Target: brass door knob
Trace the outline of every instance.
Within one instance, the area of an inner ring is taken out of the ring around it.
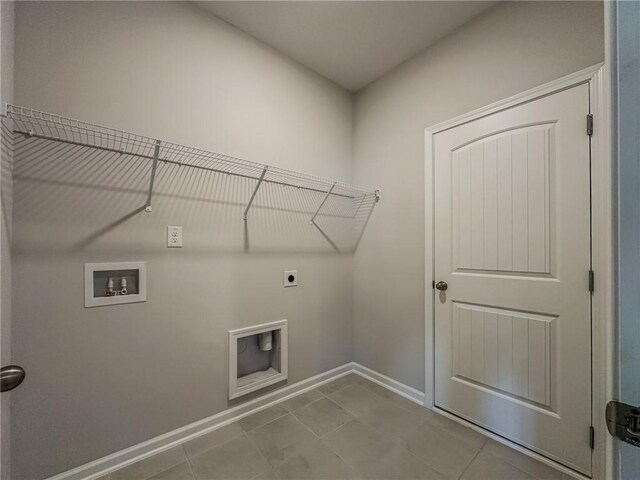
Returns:
[[[442,291],[446,291],[448,287],[448,285],[447,283],[443,281],[440,281],[436,283],[435,288]]]

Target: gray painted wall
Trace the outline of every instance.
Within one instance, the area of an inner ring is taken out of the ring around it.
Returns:
[[[12,151],[7,129],[3,125],[0,133],[1,137],[0,144],[0,364],[3,366],[11,363],[11,237],[12,212]],[[3,102],[13,101],[14,49],[14,3],[3,1],[0,5],[0,98]],[[11,479],[10,450],[10,439],[11,431],[10,418],[12,393],[3,393],[0,398],[0,479],[7,480]]]
[[[354,258],[354,360],[417,389],[424,389],[424,128],[597,63],[603,61],[603,9],[601,3],[571,2],[516,2],[501,4],[467,24],[426,51],[397,68],[359,93],[355,103],[354,179],[358,182],[380,186],[383,195]],[[426,355],[433,355],[428,347]]]
[[[227,409],[227,330],[284,318],[289,320],[290,382],[295,382],[352,360],[352,255],[334,253],[323,238],[309,226],[309,211],[320,199],[295,191],[264,189],[251,212],[246,236],[241,214],[254,184],[177,167],[159,169],[153,214],[141,212],[150,164],[128,157],[100,154],[90,150],[24,140],[16,146],[15,178],[13,359],[28,370],[27,381],[13,394],[13,478],[32,480],[60,472]],[[16,103],[287,168],[350,181],[352,171],[352,100],[347,92],[188,3],[21,3],[16,6]],[[88,262],[146,260],[149,300],[144,304],[83,309],[83,263]],[[184,249],[166,249],[166,225],[184,226]],[[298,269],[300,287],[283,289],[283,270]]]

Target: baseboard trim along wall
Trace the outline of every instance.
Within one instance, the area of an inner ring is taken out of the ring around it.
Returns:
[[[398,394],[423,406],[425,402],[425,394],[422,392],[375,371],[354,362],[352,364],[353,372]]]
[[[49,478],[49,480],[93,480],[114,471],[227,425],[266,408],[351,373],[358,375],[382,386],[420,405],[424,405],[426,394],[355,362],[351,362],[254,399],[183,427],[78,467]],[[551,460],[436,407],[435,412],[473,429],[497,441],[579,480],[588,480],[587,478]]]
[[[59,474],[49,478],[49,480],[92,480],[173,447],[234,422],[244,417],[262,410],[296,395],[300,394],[351,373],[357,373],[354,363],[348,363],[338,367],[251,400],[247,402],[141,443]],[[360,374],[376,381],[368,375]],[[403,394],[394,388],[396,392]]]

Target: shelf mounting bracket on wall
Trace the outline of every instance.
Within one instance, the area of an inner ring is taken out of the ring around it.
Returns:
[[[248,203],[244,211],[243,218],[246,221],[248,218],[248,214],[249,210],[262,183],[267,172],[269,166],[265,166],[261,174]]]
[[[152,205],[151,203],[156,172],[159,158],[161,140],[156,140],[154,150],[152,167],[148,193],[145,209],[146,212],[152,212]]]
[[[334,182],[331,187],[326,193],[322,201],[311,219],[310,224],[315,225],[315,219],[324,205],[336,185]]]

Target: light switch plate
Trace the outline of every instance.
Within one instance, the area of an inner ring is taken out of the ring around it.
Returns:
[[[167,248],[181,248],[183,245],[183,226],[167,226]]]
[[[294,271],[284,271],[284,287],[291,287],[298,286],[298,274],[297,270],[292,270]]]

